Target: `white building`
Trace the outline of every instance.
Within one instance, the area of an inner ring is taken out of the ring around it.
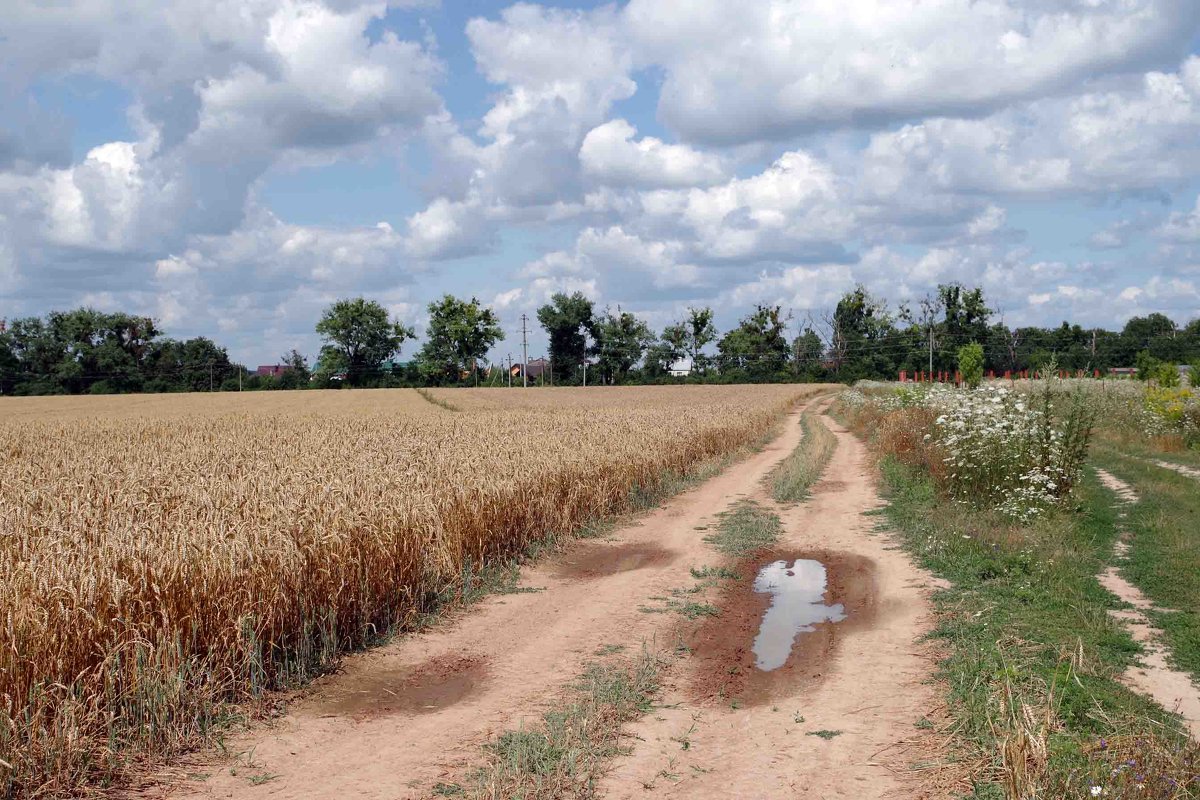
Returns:
[[[692,360],[689,358],[683,358],[672,363],[669,368],[668,372],[673,377],[686,377],[690,375],[692,371]]]

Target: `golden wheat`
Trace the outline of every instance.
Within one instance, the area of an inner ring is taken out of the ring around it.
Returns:
[[[759,437],[804,390],[793,387],[667,387],[439,392],[462,412],[449,411],[408,390],[102,398],[0,399],[0,642],[0,796],[62,794],[120,779],[135,763],[158,760],[192,744],[234,704],[305,678],[338,653],[404,627],[467,569],[516,552],[550,532],[571,532],[587,521],[626,508],[632,489],[653,486],[667,473],[681,473]]]

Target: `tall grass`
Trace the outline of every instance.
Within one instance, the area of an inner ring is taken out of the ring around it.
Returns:
[[[836,439],[831,431],[816,417],[806,413],[801,419],[803,437],[798,447],[774,469],[768,479],[773,498],[779,503],[793,503],[805,500],[812,485],[818,481],[836,448]]]
[[[121,399],[66,405],[49,400],[41,417],[25,402],[0,428],[0,694],[0,798],[69,793],[117,782],[137,766],[187,749],[230,715],[231,705],[251,701],[269,690],[307,680],[343,653],[410,625],[468,570],[521,551],[530,543],[625,509],[640,492],[760,437],[804,391],[787,387],[730,387],[698,398],[652,389],[604,390],[605,401],[559,389],[548,407],[536,393],[495,390],[490,409],[447,414],[410,391],[301,393],[258,399],[177,396],[121,407]]]

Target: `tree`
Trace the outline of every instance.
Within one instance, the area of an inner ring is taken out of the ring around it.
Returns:
[[[630,371],[641,359],[644,352],[654,339],[652,332],[644,322],[628,312],[618,310],[617,314],[606,312],[595,325],[596,342],[591,352],[598,357],[597,367],[609,384],[617,383],[625,379]]]
[[[550,303],[538,309],[537,318],[548,334],[551,363],[563,377],[576,373],[582,366],[587,350],[587,335],[595,335],[594,304],[579,291],[569,295],[558,293],[552,295]]]
[[[784,334],[788,320],[780,306],[757,305],[755,311],[740,322],[738,327],[725,334],[718,344],[720,366],[722,373],[755,381],[767,380],[778,377],[786,365],[790,349]]]
[[[819,374],[822,368],[822,358],[824,351],[824,346],[818,334],[810,327],[806,327],[802,334],[797,335],[792,344],[792,357],[794,370],[797,375],[803,375],[812,378]]]
[[[441,300],[428,305],[430,320],[428,338],[417,358],[422,377],[435,382],[458,382],[464,374],[476,375],[478,361],[484,358],[493,345],[504,338],[497,316],[490,308],[483,307],[475,297],[466,302],[446,293]]]
[[[647,348],[645,359],[645,368],[648,375],[652,377],[660,377],[668,374],[673,365],[688,353],[688,332],[683,324],[674,324],[665,327],[660,337]]]
[[[404,341],[414,338],[413,329],[389,318],[387,311],[378,303],[360,298],[338,300],[326,310],[316,326],[316,331],[325,342],[321,355],[321,367],[328,372],[345,372],[349,383],[357,387],[378,374],[383,362],[398,353]]]
[[[850,381],[863,377],[888,375],[894,371],[897,361],[894,350],[888,346],[888,341],[895,333],[886,304],[869,293],[862,285],[858,285],[840,299],[829,321],[831,331],[830,356],[841,380]]]
[[[935,368],[952,369],[957,360],[958,348],[971,342],[982,342],[986,340],[988,331],[988,322],[993,312],[986,304],[982,289],[978,287],[968,289],[960,284],[940,284],[938,288],[938,296],[944,316],[943,321],[935,333],[935,344],[939,345],[935,357]]]
[[[281,363],[284,368],[278,379],[278,386],[282,389],[300,389],[309,386],[311,374],[306,357],[299,353],[295,348],[281,357]]]
[[[144,372],[148,382],[147,387],[153,391],[191,391],[196,392],[221,389],[225,382],[236,378],[238,368],[231,363],[226,350],[205,337],[196,337],[185,341],[166,339],[154,343],[148,353]]]
[[[971,388],[977,388],[982,382],[984,370],[984,351],[981,344],[973,342],[958,348],[957,356],[957,365],[963,381]]]
[[[688,316],[682,325],[685,333],[686,347],[692,361],[692,369],[705,373],[707,366],[707,358],[702,352],[704,347],[716,340],[717,333],[713,320],[713,312],[711,308],[706,307],[698,309],[689,307]]]

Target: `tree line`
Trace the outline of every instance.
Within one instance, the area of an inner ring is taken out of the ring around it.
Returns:
[[[978,344],[983,369],[1001,372],[1036,369],[1052,362],[1067,370],[1102,370],[1137,366],[1143,375],[1161,365],[1200,362],[1200,318],[1181,325],[1160,313],[1130,319],[1119,332],[1064,323],[1057,327],[1009,327],[979,289],[946,283],[915,304],[891,305],[859,286],[846,293],[830,312],[798,320],[779,305],[758,304],[732,330],[718,332],[711,307],[693,308],[657,333],[641,318],[624,310],[600,309],[581,293],[555,295],[535,313],[549,340],[549,366],[537,381],[559,385],[694,382],[854,381],[861,378],[893,379],[900,370],[954,372],[962,347]],[[365,298],[341,299],[327,308],[314,328],[324,343],[314,363],[294,349],[281,357],[276,374],[258,375],[231,361],[226,349],[204,336],[181,341],[164,336],[152,318],[85,308],[14,320],[0,331],[0,394],[57,394],[452,385],[506,384],[510,366],[488,364],[488,353],[506,337],[495,312],[478,301],[447,295],[428,305],[429,321],[424,342],[404,361],[405,347],[417,337],[413,328],[391,317],[381,304]]]

